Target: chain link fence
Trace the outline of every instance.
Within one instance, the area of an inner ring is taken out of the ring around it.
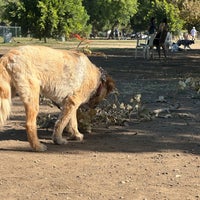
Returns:
[[[19,26],[0,26],[0,37],[3,37],[4,39],[4,43],[11,42],[12,37],[20,37],[21,35],[21,27]]]

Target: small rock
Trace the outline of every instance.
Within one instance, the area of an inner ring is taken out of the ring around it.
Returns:
[[[120,184],[125,184],[127,182],[123,181],[120,181]]]

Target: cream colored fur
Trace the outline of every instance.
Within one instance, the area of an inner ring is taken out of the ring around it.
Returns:
[[[1,85],[0,88],[0,126],[4,124],[7,119],[9,118],[11,110],[11,96],[10,87],[9,87],[7,82],[6,82],[1,79],[0,80]],[[7,95],[4,93],[5,91],[7,94]]]
[[[4,124],[10,113],[11,95],[16,91],[24,104],[26,115],[26,130],[31,147],[36,151],[42,151],[46,150],[46,146],[40,143],[37,135],[36,120],[39,110],[39,95],[40,93],[49,98],[61,107],[61,113],[55,125],[53,136],[54,143],[59,144],[65,144],[67,141],[62,136],[63,129],[67,126],[73,137],[79,140],[83,140],[83,135],[78,130],[76,112],[79,106],[89,101],[95,104],[99,103],[114,87],[114,81],[108,76],[106,76],[106,80],[102,82],[102,73],[84,54],[76,52],[51,49],[51,48],[40,46],[22,46],[10,51],[0,59],[0,124]],[[95,96],[95,94],[100,84],[102,88],[99,94]]]

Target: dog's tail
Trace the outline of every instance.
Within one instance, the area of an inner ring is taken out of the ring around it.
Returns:
[[[6,70],[5,66],[7,65],[7,59],[1,58],[0,61],[0,126],[4,125],[5,121],[9,118],[11,110],[11,84],[10,86],[11,81],[10,77],[7,71]]]

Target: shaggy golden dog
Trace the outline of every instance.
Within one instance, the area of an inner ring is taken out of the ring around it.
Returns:
[[[88,102],[89,106],[94,106],[107,96],[114,88],[115,86],[113,79],[102,70],[91,63],[87,56],[81,53],[69,51],[51,49],[51,48],[39,46],[22,46],[9,51],[0,60],[0,125],[3,125],[9,116],[11,109],[11,98],[17,93],[24,104],[26,115],[26,129],[29,143],[34,151],[46,151],[46,146],[40,143],[37,135],[36,120],[39,109],[39,97],[40,93],[47,97],[57,104],[61,109],[61,113],[55,125],[52,138],[55,144],[65,144],[67,141],[62,136],[63,129],[67,126],[68,130],[75,139],[79,140],[83,140],[83,135],[78,130],[76,113],[79,106]]]

